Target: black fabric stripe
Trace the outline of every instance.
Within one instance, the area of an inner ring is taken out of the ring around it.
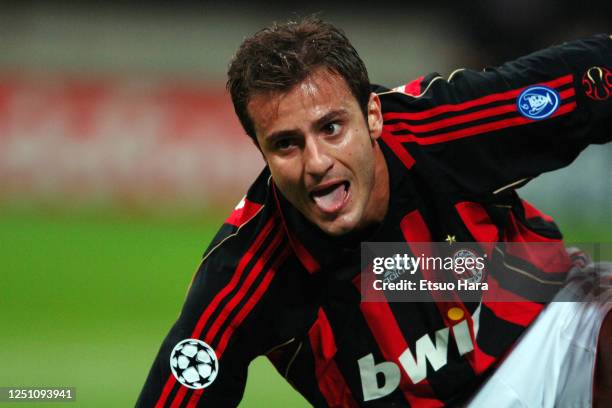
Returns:
[[[172,390],[169,394],[164,405],[164,407],[165,407],[169,408],[174,400],[175,397],[181,387],[185,387],[175,378],[175,383]],[[174,377],[174,376],[171,372],[170,375]],[[163,387],[162,385],[162,389],[163,391]]]
[[[295,358],[291,366],[287,379],[298,391],[305,398],[315,407],[327,407],[327,403],[323,395],[319,389],[318,382],[315,376],[315,368],[314,355],[307,335],[302,341],[302,346],[299,353]]]
[[[521,224],[531,231],[546,238],[557,239],[562,240],[562,234],[555,222],[546,220],[540,216],[537,216],[529,218],[526,217],[524,204],[521,201],[521,205],[515,206],[513,209],[513,213]]]
[[[397,302],[389,303],[389,305],[405,338],[411,349],[419,338],[426,334],[430,334],[441,328],[445,325],[442,317],[432,298],[432,302],[401,303]]]
[[[284,233],[277,248],[271,252],[269,259],[264,264],[262,268],[246,293],[239,302],[230,312],[212,341],[213,348],[217,346],[223,335],[230,325],[233,318],[239,313],[242,308],[251,298],[261,283],[264,277],[278,257],[288,244]],[[237,286],[224,301],[220,303],[217,309],[220,313],[228,302],[235,297],[241,289],[245,280],[252,270],[257,260],[261,258],[261,254],[257,254],[247,266]],[[260,252],[264,251],[269,246],[268,239],[263,244]],[[268,238],[276,235],[274,229]],[[211,321],[217,319],[211,316]],[[255,309],[254,307],[251,312]]]
[[[567,276],[567,271],[560,271],[557,273],[546,273],[535,266],[524,260],[517,257],[508,255],[503,256],[496,251],[497,256],[495,256],[489,266],[489,271],[499,283],[500,287],[506,290],[532,301],[543,302],[547,302],[551,300],[561,288]],[[513,270],[505,265],[519,269],[529,275]],[[545,281],[546,282],[540,282],[532,277]]]
[[[481,306],[479,325],[479,333],[477,337],[477,343],[481,350],[491,356],[498,358],[502,356],[505,352],[509,351],[511,347],[523,332],[525,328],[517,324],[498,318],[484,302]]]
[[[544,237],[554,239],[562,240],[562,234],[555,222],[548,221],[540,217],[533,217],[533,218],[521,220],[524,226],[533,232]]]
[[[357,361],[361,358],[371,353],[376,364],[383,363],[385,359],[359,307],[361,295],[354,285],[346,283],[332,287],[328,290],[334,296],[323,307],[333,332],[338,351],[335,357],[336,363],[351,391],[355,400],[363,407],[398,406],[410,407],[399,387],[385,397],[365,402],[359,369]],[[379,384],[382,384],[383,378],[378,378]],[[361,334],[355,337],[356,332]]]
[[[506,253],[503,254],[498,251],[496,251],[497,256],[493,258],[496,265],[503,260],[506,264],[516,268],[518,268],[527,272],[539,279],[548,280],[564,283],[565,279],[566,270],[562,270],[552,273],[543,271],[526,260],[516,256]],[[517,244],[509,242],[508,245],[517,245]],[[499,249],[503,251],[504,247]],[[542,244],[551,245],[547,243]]]
[[[427,361],[427,378],[435,395],[447,404],[451,404],[464,399],[469,391],[478,385],[479,381],[465,356],[460,356],[452,333],[449,328],[447,364],[435,372]],[[434,332],[446,326],[438,308],[433,303],[389,303],[390,307],[407,342],[412,354],[416,357],[416,341],[424,335],[428,335],[433,340]],[[478,303],[466,303],[466,307],[472,312],[477,307]]]
[[[267,353],[272,349],[290,339],[295,338],[294,344],[301,339],[316,320],[319,307],[319,292],[316,285],[317,274],[314,278],[301,265],[295,254],[291,254],[276,273],[265,296],[261,299],[260,303],[244,321],[245,331],[257,334],[250,341],[261,343],[260,348],[252,347],[261,354]],[[265,330],[261,329],[263,323]]]
[[[424,138],[441,134],[469,128],[506,119],[508,119],[520,116],[518,112],[514,111],[506,113],[487,117],[467,122],[449,126],[431,131],[423,132],[414,132],[410,130],[401,130],[393,131],[392,134],[397,136],[401,135],[410,134]]]
[[[465,356],[460,356],[451,331],[449,334],[448,357],[447,364],[435,372],[428,361],[428,381],[436,396],[448,405],[453,406],[468,399],[482,382],[482,378],[477,377],[471,366]]]
[[[186,408],[192,396],[194,390],[188,389],[187,393],[186,393],[184,398],[179,406],[179,408]],[[204,393],[206,393],[206,390],[204,390]],[[201,401],[204,398],[200,398]]]
[[[499,114],[454,125],[448,126],[431,131],[423,132],[416,132],[411,130],[405,129],[396,130],[391,132],[392,134],[397,136],[409,134],[419,137],[423,137],[424,138],[470,128],[481,125],[507,119],[518,117],[523,117],[521,113],[517,111],[507,112],[508,113]],[[563,100],[557,109],[560,109],[562,106],[575,101],[575,97],[571,97]],[[504,129],[499,129],[493,131],[496,133]],[[433,123],[438,122],[437,121],[430,121]],[[514,127],[516,125],[510,125],[510,127]],[[483,133],[489,133],[488,131]]]

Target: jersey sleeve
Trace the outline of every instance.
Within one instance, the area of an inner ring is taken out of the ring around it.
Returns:
[[[272,343],[267,328],[271,325],[266,319],[270,314],[266,305],[273,295],[270,287],[277,271],[287,255],[287,243],[276,216],[247,195],[225,222],[205,254],[201,264],[193,279],[180,315],[163,341],[149,373],[136,405],[140,407],[200,406],[205,407],[229,407],[238,405],[243,395],[249,363],[256,357],[265,353]]]
[[[202,393],[200,400],[208,399],[214,401],[213,406],[237,406],[244,389],[249,358],[248,354],[237,350],[228,350],[219,362],[217,351],[210,340],[210,331],[211,319],[206,319],[207,310],[214,300],[216,295],[231,279],[228,270],[218,269],[213,273],[211,269],[216,267],[214,260],[204,262],[199,269],[190,289],[181,313],[164,340],[155,359],[137,403],[136,407],[170,407],[178,401],[178,407],[185,400],[190,400],[197,391]],[[193,352],[183,357],[184,347],[177,352],[183,341],[188,342],[184,345],[197,352],[213,350],[215,359],[204,357],[204,359],[211,360],[213,365],[204,360],[203,364],[209,366],[211,373],[217,370],[217,376],[209,387],[200,390],[188,388],[187,384],[194,387],[203,386],[202,377],[198,371],[198,361],[194,360]],[[191,370],[192,374],[189,380],[193,378],[197,382],[183,384],[179,381],[177,375],[185,377],[183,368],[179,364],[179,357],[183,361],[182,365],[189,365],[185,368],[195,367],[196,371]],[[236,332],[231,342],[240,342],[240,334]],[[208,333],[203,333],[203,325],[209,326]]]
[[[431,183],[440,183],[440,189],[474,193],[492,193],[522,185],[539,174],[566,166],[588,145],[604,143],[612,139],[612,41],[608,35],[604,34],[548,48],[493,68],[477,71],[468,69],[455,71],[447,80],[434,73],[402,87],[380,93],[384,112],[383,138],[408,167],[415,165],[431,177]],[[451,181],[446,184],[440,180]]]

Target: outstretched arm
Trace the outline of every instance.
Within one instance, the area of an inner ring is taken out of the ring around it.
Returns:
[[[609,36],[603,34],[542,50],[494,68],[488,68],[482,71],[458,70],[447,80],[438,75],[430,75],[416,84],[380,94],[384,107],[385,133],[382,138],[399,148],[403,148],[419,163],[429,167],[428,174],[438,174],[451,183],[442,187],[471,193],[488,194],[502,190],[505,186],[518,187],[539,174],[566,166],[589,144],[606,142],[612,139],[612,41]]]

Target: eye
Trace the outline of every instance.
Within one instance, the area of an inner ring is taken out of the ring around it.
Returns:
[[[275,149],[280,150],[287,150],[291,148],[295,143],[292,139],[288,138],[284,138],[276,141],[274,144]]]
[[[329,135],[335,135],[339,133],[341,129],[341,125],[339,123],[335,122],[330,122],[326,124],[325,124],[322,129],[324,133],[328,134]]]

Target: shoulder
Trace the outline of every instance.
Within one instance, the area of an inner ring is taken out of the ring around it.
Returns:
[[[227,218],[204,254],[202,261],[192,280],[182,315],[182,325],[189,327],[197,327],[205,338],[214,339],[218,330],[228,324],[232,327],[230,333],[255,330],[262,318],[267,319],[261,311],[264,304],[278,301],[278,291],[269,289],[279,286],[274,283],[280,270],[285,270],[292,253],[273,199],[269,179],[269,171],[265,168],[249,189],[245,196]],[[238,311],[235,317],[232,311]]]
[[[290,254],[290,247],[273,197],[269,170],[265,168],[260,174],[244,196],[225,220],[208,247],[204,253],[202,260],[192,280],[190,290],[197,292],[216,292],[227,286],[234,287],[243,279],[261,279],[260,274],[264,274],[274,266],[275,271],[284,264]]]
[[[247,246],[254,241],[263,233],[268,233],[272,230],[279,230],[281,225],[276,214],[275,205],[272,195],[271,174],[266,166],[249,188],[247,192],[234,208],[225,220],[204,254],[204,261],[223,247],[235,247],[240,253],[240,248]]]

